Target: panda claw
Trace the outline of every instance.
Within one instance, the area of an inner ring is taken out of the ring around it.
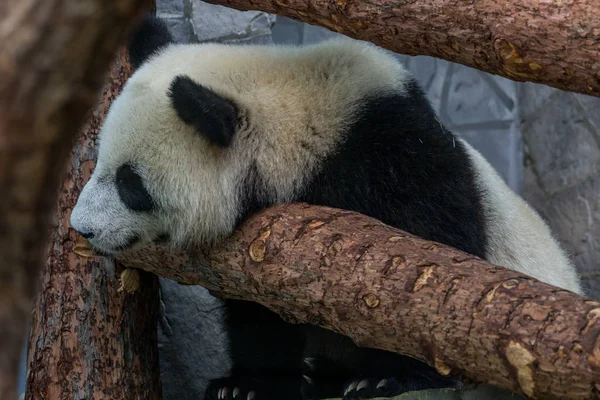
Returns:
[[[433,388],[430,382],[425,380],[421,382],[417,382],[409,376],[405,377],[363,377],[350,381],[347,385],[342,398],[344,400],[368,399],[381,398],[388,398],[393,397],[408,391],[428,389]],[[441,387],[456,387],[456,385],[450,384]]]
[[[357,386],[358,382],[357,381],[353,381],[347,388],[344,393],[344,397],[345,396],[350,392],[355,390]]]
[[[307,357],[304,359],[304,363],[309,369],[314,370],[315,368],[315,358],[311,357]]]
[[[360,391],[361,390],[368,387],[369,385],[368,381],[366,379],[362,379],[364,380],[360,381],[356,387],[356,391]]]
[[[254,400],[256,396],[256,395],[255,391],[250,391],[247,396],[247,400]]]
[[[233,398],[233,399],[237,399],[237,398],[239,395],[240,389],[237,387],[235,387],[232,394]]]
[[[393,395],[399,394],[404,391],[400,389],[397,394],[394,387],[389,388],[391,382],[389,378],[380,379],[382,378],[367,378],[364,377],[354,380],[349,383],[342,396],[343,400],[366,399],[385,397],[390,397]],[[392,389],[390,393],[388,393],[388,389]]]

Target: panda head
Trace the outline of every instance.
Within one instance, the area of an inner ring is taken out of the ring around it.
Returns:
[[[391,91],[403,91],[407,74],[394,57],[368,44],[348,39],[337,39],[303,47],[211,44],[173,44],[166,28],[160,20],[148,17],[133,36],[129,51],[131,63],[136,70],[112,104],[100,132],[96,169],[81,193],[71,216],[71,225],[100,252],[111,254],[136,245],[142,246],[168,235],[175,245],[209,245],[230,234],[237,223],[250,212],[275,203],[297,201],[330,154],[335,154],[349,127],[360,113],[362,100]]]
[[[233,102],[200,84],[182,71],[170,70],[149,62],[163,50],[173,45],[165,26],[159,20],[150,18],[145,21],[132,39],[129,51],[131,63],[136,70],[110,108],[100,132],[96,167],[90,179],[81,192],[71,215],[71,226],[90,242],[99,253],[107,255],[167,238],[179,243],[191,236],[207,242],[231,231],[236,219],[235,187],[240,168],[227,161],[227,154],[237,128],[238,108]]]

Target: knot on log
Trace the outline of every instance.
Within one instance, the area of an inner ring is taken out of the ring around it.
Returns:
[[[251,259],[255,262],[259,263],[263,261],[265,257],[266,251],[266,239],[270,236],[271,232],[268,228],[263,232],[250,244],[249,249],[249,254]]]
[[[125,268],[120,275],[120,285],[117,291],[119,292],[124,291],[129,294],[133,293],[140,288],[140,279],[138,270],[133,268]]]
[[[416,292],[420,290],[425,286],[427,285],[428,279],[432,277],[433,275],[434,266],[433,265],[429,265],[424,267],[422,272],[417,279],[415,283],[413,288],[413,292]]]
[[[542,69],[541,65],[535,62],[525,62],[522,55],[519,52],[514,44],[505,39],[498,39],[494,44],[495,49],[503,71],[511,78],[519,79],[535,77]]]
[[[451,371],[451,367],[445,364],[441,359],[436,356],[434,360],[434,365],[437,372],[444,376],[446,376],[450,375]]]
[[[379,299],[375,294],[371,293],[370,293],[362,297],[366,305],[370,308],[376,308],[380,304],[380,300]]]
[[[506,350],[506,357],[510,364],[516,369],[518,382],[522,390],[527,396],[532,397],[534,393],[535,386],[531,364],[535,361],[535,357],[521,344],[517,342],[511,341],[510,342]]]

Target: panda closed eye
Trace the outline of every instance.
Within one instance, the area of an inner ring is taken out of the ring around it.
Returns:
[[[145,187],[141,176],[136,172],[131,164],[125,163],[118,168],[116,175],[116,184],[119,196],[126,207],[133,211],[144,212],[149,212],[155,209],[155,202]]]

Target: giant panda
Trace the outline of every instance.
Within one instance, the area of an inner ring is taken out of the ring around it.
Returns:
[[[100,133],[96,168],[80,195],[71,215],[71,225],[100,253],[110,257],[128,249],[167,239],[177,246],[210,246],[229,235],[248,215],[277,203],[296,201],[357,211],[429,240],[440,242],[571,291],[582,292],[576,271],[541,217],[506,185],[488,162],[472,147],[442,125],[413,77],[389,54],[370,44],[345,38],[307,46],[284,46],[205,44],[174,44],[163,22],[148,16],[130,40],[129,55],[135,71],[111,106]],[[359,348],[348,338],[314,326],[290,325],[259,304],[236,300],[226,300],[229,349],[233,364],[230,375],[210,382],[205,399],[279,400],[340,398],[372,398],[428,388],[457,387],[461,382],[439,375],[434,369],[414,359],[374,349]]]

